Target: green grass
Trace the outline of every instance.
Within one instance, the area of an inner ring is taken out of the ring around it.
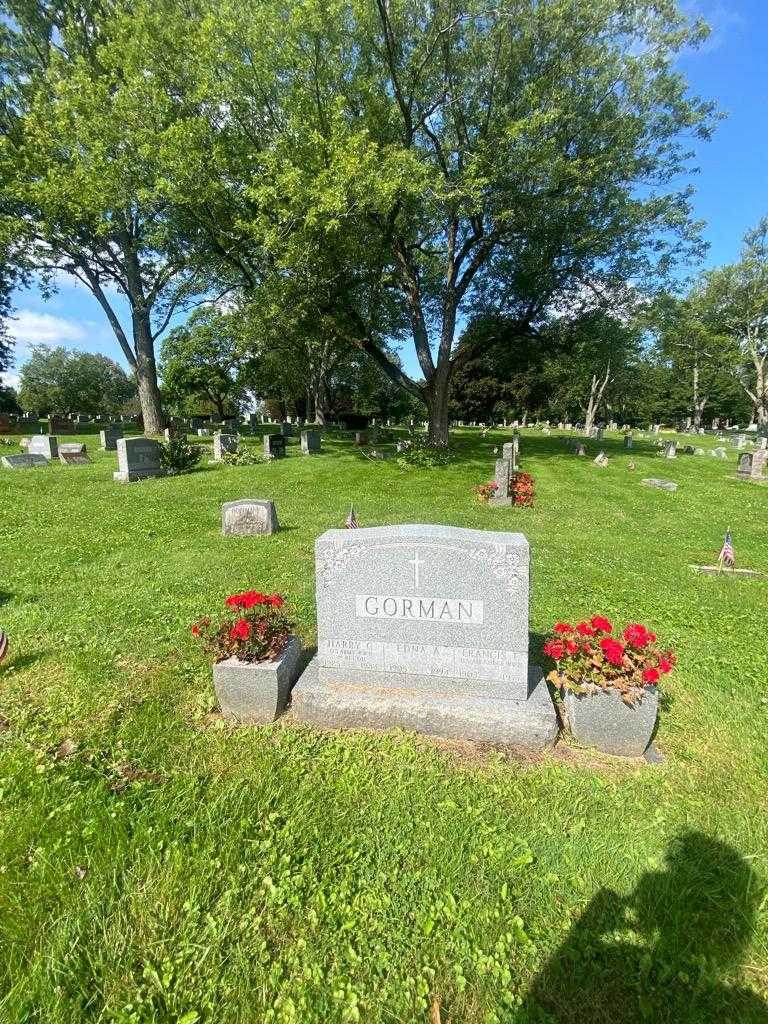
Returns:
[[[436,999],[444,1022],[755,1022],[768,1020],[768,718],[767,581],[695,575],[688,564],[713,562],[727,526],[732,526],[739,565],[768,572],[768,488],[728,479],[737,462],[687,456],[663,462],[648,443],[636,442],[633,473],[616,434],[600,444],[612,458],[607,470],[568,453],[555,437],[524,433],[523,466],[537,478],[535,510],[492,510],[477,503],[471,488],[492,476],[493,451],[504,435],[458,431],[456,461],[431,473],[364,461],[348,441],[326,440],[322,456],[301,458],[294,439],[286,460],[249,467],[207,466],[186,477],[115,485],[116,458],[87,437],[94,465],[0,473],[0,622],[11,638],[12,653],[0,670],[0,710],[10,724],[0,736],[0,1019],[15,1024],[253,1024],[431,1023]],[[282,722],[266,728],[227,729],[214,715],[210,668],[190,639],[189,624],[239,588],[278,590],[289,596],[304,643],[314,643],[314,539],[342,523],[353,500],[362,526],[425,521],[524,532],[533,550],[532,630],[535,645],[555,621],[595,613],[647,623],[679,653],[679,667],[669,680],[658,743],[667,758],[662,766],[638,766],[567,749],[533,761],[396,734],[323,734]],[[242,496],[274,498],[283,530],[269,539],[221,537],[220,504]],[[649,474],[679,481],[676,495],[640,486]]]

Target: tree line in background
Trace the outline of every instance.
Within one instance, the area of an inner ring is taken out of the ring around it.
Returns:
[[[690,95],[675,62],[680,51],[705,39],[706,29],[669,3],[577,0],[570,4],[505,0],[491,8],[482,0],[425,5],[417,0],[345,0],[329,7],[314,0],[269,0],[254,6],[227,0],[83,0],[2,0],[0,26],[0,321],[7,314],[12,286],[35,279],[48,292],[64,274],[81,282],[100,304],[134,380],[147,433],[160,433],[166,412],[201,403],[220,416],[255,395],[319,421],[342,409],[427,419],[432,442],[446,443],[450,418],[485,419],[543,413],[571,418],[666,419],[679,414],[767,418],[768,259],[765,222],[750,234],[738,263],[704,275],[683,300],[669,292],[675,273],[703,252],[687,189],[676,186],[691,170],[685,136],[708,138],[718,117],[712,105]],[[60,373],[98,376],[97,367],[57,350],[29,361],[58,363]],[[71,402],[71,390],[45,394],[23,368],[21,402]],[[402,345],[412,348],[421,376],[408,375],[396,353]],[[126,300],[129,322],[122,322],[115,292]],[[9,361],[7,337],[0,336],[0,363]]]

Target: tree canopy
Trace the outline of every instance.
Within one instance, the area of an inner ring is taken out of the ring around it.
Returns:
[[[117,413],[136,393],[136,384],[114,361],[100,354],[68,350],[63,347],[36,346],[21,369],[18,400],[23,410],[41,413],[81,413],[92,415]]]

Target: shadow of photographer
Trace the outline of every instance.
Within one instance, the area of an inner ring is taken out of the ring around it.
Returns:
[[[768,1024],[768,1004],[760,996],[732,979],[738,974],[754,932],[761,895],[761,882],[746,860],[730,846],[700,833],[688,832],[673,842],[667,854],[665,868],[643,874],[633,892],[625,898],[609,890],[602,890],[593,898],[570,933],[533,982],[520,1013],[512,1019],[521,1024],[703,1024]]]

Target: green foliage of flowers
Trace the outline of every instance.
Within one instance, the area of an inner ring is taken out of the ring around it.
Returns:
[[[166,443],[161,442],[161,454],[160,458],[161,466],[167,471],[168,475],[178,475],[191,472],[201,461],[203,450],[200,445],[192,445],[184,438],[172,438]]]
[[[221,460],[225,465],[240,466],[256,465],[270,461],[261,453],[241,443],[234,451],[224,453]]]
[[[397,453],[396,463],[404,468],[428,469],[446,466],[451,460],[451,452],[448,445],[434,444],[426,436],[415,435],[405,440],[398,442],[396,447]]]

